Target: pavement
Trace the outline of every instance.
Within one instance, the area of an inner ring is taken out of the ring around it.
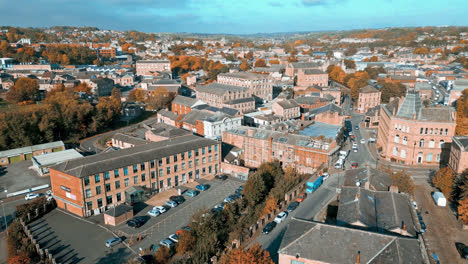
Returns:
[[[291,221],[292,217],[299,218],[316,220],[323,208],[325,208],[328,204],[336,199],[337,192],[337,188],[343,184],[344,180],[344,173],[340,173],[336,174],[331,174],[327,180],[314,192],[308,195],[307,197],[300,205],[297,209],[289,213],[288,217],[270,233],[266,235],[261,233],[250,245],[257,243],[267,250],[275,263],[278,263],[278,251],[283,237],[289,222]]]
[[[14,163],[6,166],[6,174],[0,174],[0,198],[5,198],[7,193],[4,191],[6,190],[10,193],[46,184],[50,184],[50,177],[42,177],[35,171],[28,168],[32,166],[32,161],[28,160]]]

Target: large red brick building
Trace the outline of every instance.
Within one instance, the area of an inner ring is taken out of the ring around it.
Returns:
[[[192,135],[188,135],[158,142],[154,142],[120,150],[67,161],[50,168],[51,187],[58,207],[80,216],[87,216],[100,213],[123,202],[130,203],[140,201],[145,190],[161,191],[179,186],[185,183],[217,173],[220,169],[221,151],[219,142]]]

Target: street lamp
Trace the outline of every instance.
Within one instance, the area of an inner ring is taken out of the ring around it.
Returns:
[[[7,226],[6,216],[4,208],[4,200],[2,200],[2,205],[4,220],[5,224],[5,228],[7,236],[8,236],[8,224]],[[4,190],[4,191],[7,196],[7,190]]]

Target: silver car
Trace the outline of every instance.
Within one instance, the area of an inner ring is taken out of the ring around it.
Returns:
[[[173,208],[178,206],[178,203],[174,201],[169,201],[171,200],[167,201],[166,200],[165,205],[166,205]]]
[[[122,242],[122,240],[119,236],[118,238],[112,238],[106,241],[106,247],[109,247],[110,248]]]

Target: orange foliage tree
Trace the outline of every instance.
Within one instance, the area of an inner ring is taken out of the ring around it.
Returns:
[[[89,95],[91,95],[91,87],[85,82],[80,82],[79,84],[74,87],[74,91],[78,93],[79,92],[83,92]]]
[[[439,188],[441,191],[445,196],[446,197],[450,197],[452,190],[453,183],[455,179],[455,174],[451,168],[449,167],[445,167],[438,170],[435,175],[432,179],[432,183],[433,183],[435,187]]]
[[[278,199],[277,199],[271,195],[266,199],[264,210],[263,208],[262,216],[270,213],[278,207]]]
[[[466,198],[461,200],[460,199],[457,209],[459,217],[459,219],[463,221],[466,224],[468,224],[468,198]]]
[[[255,62],[255,67],[266,67],[267,65],[265,61],[266,60],[260,59]]]
[[[13,87],[10,90],[7,95],[8,100],[18,103],[26,101],[34,101],[37,97],[39,94],[39,86],[37,80],[28,78],[26,77],[20,77],[15,83]]]
[[[274,263],[271,258],[269,252],[265,250],[257,243],[256,243],[248,249],[239,249],[241,248],[231,250],[227,254],[222,256],[219,263],[226,264],[272,264]]]
[[[140,89],[132,89],[134,90],[130,91],[128,98],[129,101],[138,102],[143,102],[145,100],[146,96],[146,92],[144,90]]]
[[[240,66],[240,68],[242,71],[246,71],[250,69],[250,66],[248,62],[246,61],[248,60],[244,60]]]
[[[416,54],[428,54],[429,52],[430,51],[426,48],[416,48],[413,53]]]
[[[455,135],[467,135],[468,133],[468,89],[466,89],[462,92],[462,96],[457,100],[456,108],[457,112],[457,117],[456,122],[457,124],[455,133],[457,134]]]

